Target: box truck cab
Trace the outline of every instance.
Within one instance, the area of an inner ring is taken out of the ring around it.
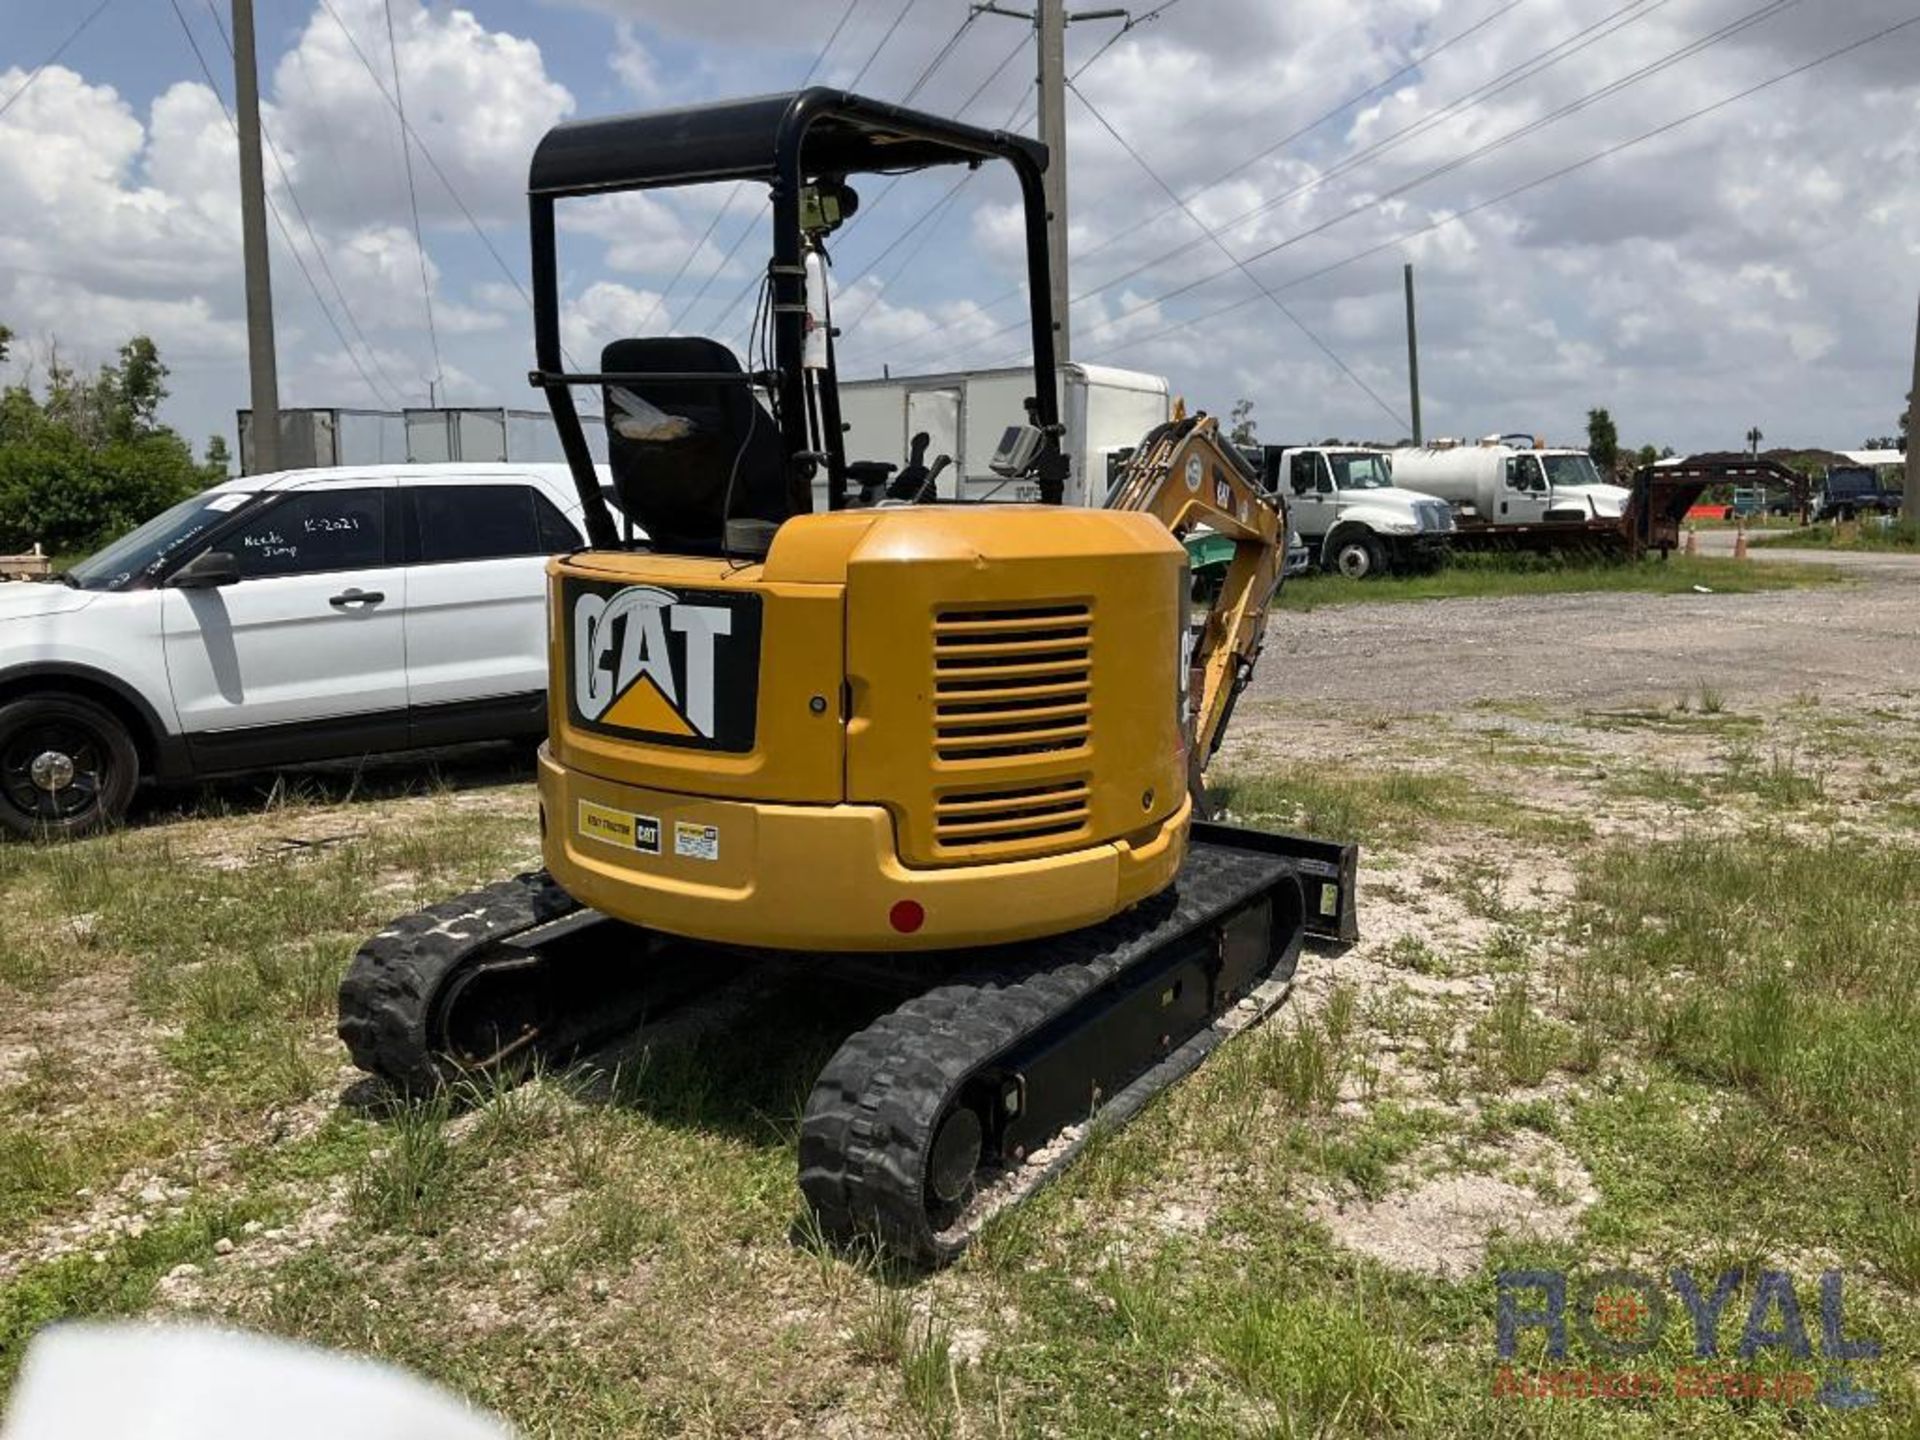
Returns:
[[[1529,437],[1494,437],[1475,445],[1441,445],[1395,449],[1391,456],[1392,475],[1397,486],[1447,501],[1461,526],[1500,526],[1617,519],[1623,516],[1631,491],[1604,482],[1590,456],[1585,451],[1536,445]]]
[[[1454,526],[1447,504],[1395,485],[1384,451],[1363,446],[1263,446],[1257,463],[1271,489],[1279,490],[1288,501],[1292,523],[1323,569],[1355,578],[1437,564]]]

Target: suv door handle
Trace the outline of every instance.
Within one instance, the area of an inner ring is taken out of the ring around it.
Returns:
[[[384,602],[385,598],[384,592],[349,589],[330,598],[328,603],[336,609],[344,609],[350,606],[373,606]]]

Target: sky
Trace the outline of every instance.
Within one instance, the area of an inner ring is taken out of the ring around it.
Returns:
[[[1577,440],[1591,406],[1609,407],[1624,443],[1738,449],[1756,425],[1770,444],[1853,446],[1894,431],[1910,373],[1920,258],[1920,28],[1913,0],[1177,0],[1133,0],[1138,24],[1086,19],[1068,32],[1073,358],[1164,374],[1193,407],[1223,412],[1247,398],[1265,441],[1409,434],[1402,265],[1417,267],[1424,421],[1428,436],[1520,431]],[[954,0],[256,0],[282,404],[396,409],[428,402],[531,407],[524,184],[532,147],[557,122],[829,83],[995,127],[1032,129],[1032,28]],[[0,0],[0,321],[17,333],[7,380],[32,379],[50,360],[99,364],[134,332],[152,335],[172,373],[165,419],[197,441],[232,431],[247,381],[227,0],[104,0]],[[1017,363],[1025,354],[1022,229],[1010,171],[857,178],[862,211],[832,242],[843,375],[910,374]],[[578,360],[621,335],[676,332],[743,341],[769,237],[763,187],[723,185],[563,205],[561,256],[568,346]],[[415,141],[402,149],[394,68]]]

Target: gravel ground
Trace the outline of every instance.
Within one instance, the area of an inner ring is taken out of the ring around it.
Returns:
[[[1456,709],[1479,700],[1565,702],[1589,708],[1672,701],[1674,694],[1707,685],[1731,703],[1777,701],[1810,694],[1825,700],[1897,695],[1920,688],[1920,557],[1821,551],[1755,550],[1755,563],[1795,561],[1835,564],[1854,578],[1844,585],[1743,595],[1586,594],[1351,605],[1283,615],[1275,622],[1248,700],[1405,713]],[[1731,550],[1732,534],[1709,533],[1702,548]]]

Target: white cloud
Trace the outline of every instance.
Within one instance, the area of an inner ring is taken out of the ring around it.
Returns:
[[[516,222],[524,209],[525,176],[533,148],[547,129],[574,111],[573,95],[547,74],[539,46],[527,38],[484,28],[470,11],[396,0],[393,9],[401,88],[410,127],[470,211],[488,222]],[[382,0],[333,0],[331,7],[315,7],[296,44],[274,67],[274,107],[267,121],[283,151],[298,157],[297,180],[310,211],[331,221],[363,224],[374,217],[400,221],[409,213],[397,118],[389,100],[394,88]],[[443,224],[464,224],[460,210],[427,160],[415,149],[416,189],[424,218]]]
[[[662,335],[672,333],[672,314],[661,302],[660,292],[638,289],[614,281],[598,281],[564,302],[562,340],[576,365],[589,369],[596,367],[600,350],[613,340],[643,335]]]
[[[1084,74],[1080,88],[1162,175],[1181,189],[1201,217],[1218,228],[1292,189],[1301,193],[1222,233],[1307,322],[1395,406],[1403,404],[1400,263],[1418,265],[1429,427],[1468,435],[1513,426],[1570,436],[1593,404],[1611,405],[1625,437],[1721,448],[1758,420],[1770,435],[1841,444],[1884,432],[1907,384],[1914,261],[1920,258],[1920,26],[1679,130],[1473,214],[1486,200],[1899,19],[1910,0],[1803,3],[1446,175],[1408,182],[1744,16],[1753,0],[1700,0],[1641,7],[1623,27],[1529,81],[1499,78],[1619,8],[1616,0],[1530,0],[1356,105],[1335,107],[1497,9],[1424,0],[1205,0],[1131,32]],[[105,354],[133,327],[152,330],[169,359],[232,367],[221,411],[242,391],[232,138],[211,91],[163,72],[150,106],[55,65],[0,122],[0,320]],[[582,103],[593,111],[721,98],[798,84],[843,6],[776,0],[573,0],[579,14],[549,31],[546,6],[514,11],[510,35],[454,4],[394,0],[402,71],[412,121],[517,268],[526,159],[542,131]],[[1175,330],[1254,292],[1075,100],[1069,102],[1075,291],[1106,286],[1073,313],[1077,357],[1165,371],[1193,402],[1221,411],[1242,393],[1256,401],[1265,434],[1380,433],[1387,419],[1263,298]],[[399,147],[389,106],[336,24],[316,5],[269,64],[268,121],[357,316],[397,384],[431,369]],[[856,284],[850,281],[947,183],[859,181],[870,207],[837,246],[843,320],[871,303],[841,347],[849,372],[1000,359],[1026,342],[1019,301],[993,303],[1024,280],[1022,219],[1005,173],[988,166],[909,264],[904,246]],[[767,234],[757,186],[702,240],[731,186],[562,207],[569,345],[583,361],[616,334],[740,328],[714,316],[763,262]],[[518,403],[527,346],[525,305],[477,250],[431,168],[415,155],[443,353],[487,397]],[[959,0],[918,0],[860,85],[898,98],[962,18]],[[353,391],[356,371],[291,352],[337,349],[275,238],[285,371]],[[1019,38],[1017,24],[982,18],[914,103],[952,110]],[[856,10],[819,75],[848,82],[900,11],[896,0]],[[388,85],[381,0],[332,0]],[[1031,77],[1013,63],[968,118],[999,124]],[[1092,21],[1069,33],[1070,65],[1081,65],[1113,32]],[[1421,128],[1347,171],[1346,160],[1412,121]],[[1424,118],[1485,86],[1483,100],[1436,125]],[[598,24],[605,43],[581,48],[577,35]],[[25,76],[0,72],[0,95]]]

